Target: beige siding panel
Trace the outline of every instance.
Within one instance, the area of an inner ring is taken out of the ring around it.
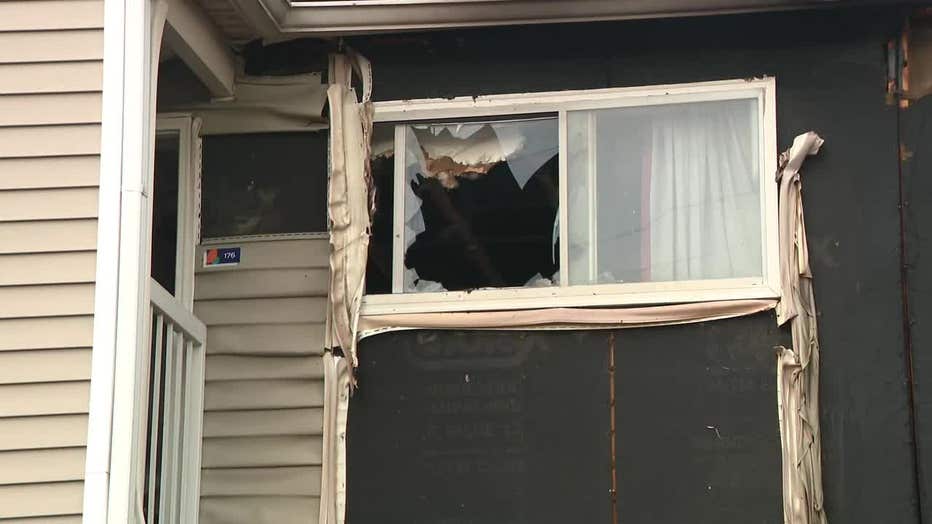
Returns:
[[[281,435],[322,435],[322,408],[305,408],[303,409],[287,409],[208,412],[204,414],[203,433],[205,438],[220,437],[268,436]]]
[[[77,381],[75,382],[56,382],[29,384],[0,385],[0,417],[14,417],[44,415],[54,415],[87,413],[89,404],[89,381]]]
[[[324,332],[329,247],[326,239],[293,239],[223,244],[242,248],[241,262],[236,266],[197,269],[195,312],[208,326],[205,397],[201,522],[291,522],[312,523],[317,521],[323,410],[322,351]],[[280,510],[290,504],[285,496],[294,496],[295,509]]]
[[[0,352],[0,384],[17,384],[64,381],[90,380],[91,352],[90,348],[42,350],[24,351],[6,351]]]
[[[204,250],[220,247],[241,247],[241,263],[235,266],[201,267],[197,268],[198,273],[209,273],[256,269],[305,268],[329,268],[329,242],[326,238],[313,239],[278,240],[270,241],[221,244],[200,247],[198,251],[198,260],[202,261]]]
[[[61,284],[54,285],[19,286],[15,287],[0,287],[0,318],[44,317],[62,315],[93,315],[94,288],[93,284]]]
[[[232,271],[199,274],[195,298],[199,300],[273,297],[326,296],[328,285],[328,271],[321,269],[275,269],[273,270],[252,270]]]
[[[314,466],[299,467],[218,469],[206,469],[202,471],[201,482],[202,496],[237,496],[250,495],[259,496],[263,495],[274,496],[318,496],[320,492],[321,476],[321,468]]]
[[[73,447],[86,445],[87,415],[58,415],[56,416],[42,416],[11,418],[0,418],[0,451],[53,448]]]
[[[72,448],[0,452],[0,485],[23,483],[54,482],[83,480],[85,465],[85,448]]]
[[[82,252],[12,255],[0,255],[0,286],[63,283],[86,283],[94,281],[96,268],[96,252],[92,251]]]
[[[210,382],[205,385],[205,411],[214,411],[322,407],[323,403],[323,389],[321,381],[299,380],[235,380]]]
[[[24,253],[96,250],[97,224],[97,219],[66,220],[59,220],[5,223],[0,221],[0,254],[7,253]]]
[[[19,126],[98,123],[101,121],[101,93],[77,93],[57,94],[0,95],[0,126]]]
[[[95,186],[85,188],[13,190],[0,191],[0,221],[18,221],[83,218],[93,218],[97,216],[98,190]]]
[[[83,495],[83,482],[70,482],[0,486],[0,519],[16,517],[77,514],[81,512]]]
[[[195,314],[207,325],[264,324],[307,322],[310,323],[322,323],[325,317],[326,297],[302,297],[297,298],[221,300],[199,301],[195,304]]]
[[[88,347],[92,346],[93,316],[77,316],[70,317],[32,318],[0,319],[0,351],[55,348]]]
[[[81,125],[68,125],[0,128],[0,158],[17,157],[64,156],[83,155],[96,155],[100,153],[100,124],[83,124]],[[0,33],[0,53],[2,53],[2,33]]]
[[[48,32],[40,31],[32,31],[0,33],[0,63],[66,62],[73,61],[102,60],[103,56],[103,31],[99,29],[73,30]]]
[[[322,359],[317,357],[289,357],[215,356],[211,355],[206,358],[206,381],[227,380],[291,379],[323,379]]]
[[[50,516],[30,517],[3,519],[2,524],[83,524],[83,519],[82,514],[74,514],[72,515],[60,515]]]
[[[103,28],[103,0],[7,0],[0,3],[0,31],[25,31],[98,28]]]
[[[89,61],[54,63],[14,64],[0,64],[0,94],[56,93],[101,91],[102,85],[102,62],[97,60]]]
[[[304,524],[317,521],[319,512],[319,498],[305,497],[287,497],[281,496],[251,497],[240,496],[236,497],[209,497],[201,500],[199,524]]]
[[[323,353],[324,329],[323,323],[317,324],[303,323],[301,324],[268,324],[216,326],[209,328],[207,351],[208,355],[223,354],[258,355],[319,355]]]
[[[90,156],[19,158],[0,159],[0,190],[7,189],[29,189],[52,188],[87,187],[97,186],[98,182],[100,165],[98,156]]]
[[[322,441],[320,437],[297,436],[277,436],[273,437],[253,437],[217,438],[205,439],[203,448],[202,461],[202,468],[271,467],[321,465]]]

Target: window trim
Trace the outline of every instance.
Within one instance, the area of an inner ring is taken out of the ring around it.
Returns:
[[[566,113],[570,111],[728,100],[758,99],[759,122],[761,221],[763,277],[681,281],[571,285],[567,282],[568,246],[561,242],[561,284],[553,287],[521,287],[417,293],[398,293],[398,272],[403,270],[403,254],[396,249],[404,243],[397,233],[403,229],[403,206],[399,205],[398,185],[403,189],[403,164],[399,170],[399,155],[396,153],[394,214],[393,285],[394,294],[364,295],[361,314],[366,315],[406,313],[530,309],[547,307],[620,306],[717,301],[721,300],[778,298],[780,293],[777,210],[778,187],[770,175],[777,170],[776,142],[775,81],[773,77],[669,85],[549,92],[378,102],[374,104],[374,122],[406,123],[449,119],[550,113],[558,115],[560,153],[567,150]],[[566,231],[568,216],[567,157],[561,153],[559,164],[561,231]],[[396,152],[399,133],[396,127]]]

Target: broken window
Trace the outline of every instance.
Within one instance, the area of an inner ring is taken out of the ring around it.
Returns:
[[[374,130],[371,166],[377,195],[367,275],[367,305],[407,304],[404,311],[417,311],[415,294],[423,294],[434,312],[446,308],[433,297],[456,298],[460,311],[468,301],[502,300],[480,308],[539,307],[540,298],[548,305],[613,304],[773,297],[778,294],[778,268],[776,262],[776,193],[767,174],[775,170],[773,79],[758,80],[652,88],[516,95],[436,101],[407,101],[377,106],[376,119],[388,112]],[[389,295],[410,295],[401,302],[392,302]]]
[[[559,266],[557,212],[559,204],[557,117],[546,117],[501,121],[474,121],[400,125],[390,130],[399,137],[387,141],[385,128],[375,130],[372,169],[377,190],[377,209],[373,224],[373,240],[370,254],[369,291],[421,292],[486,288],[554,285]],[[394,201],[396,153],[404,152],[404,173],[400,205]],[[393,267],[388,256],[394,246],[404,250],[403,267]],[[400,210],[404,229],[393,239],[390,226],[398,216]],[[401,278],[390,288],[388,283],[400,273]]]

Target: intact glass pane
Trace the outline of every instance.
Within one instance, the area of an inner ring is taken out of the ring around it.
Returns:
[[[555,116],[522,120],[413,124],[405,126],[404,219],[404,292],[421,292],[499,287],[552,286],[557,282],[559,261],[557,213],[559,199],[558,180],[558,125]]]
[[[734,100],[567,112],[569,284],[620,283],[758,277],[763,274],[762,254],[758,103],[756,99]]]

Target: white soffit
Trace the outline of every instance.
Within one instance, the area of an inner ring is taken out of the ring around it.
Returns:
[[[230,0],[238,10],[267,39],[273,40],[302,35],[329,36],[460,27],[610,20],[705,15],[814,7],[839,6],[854,3],[848,0],[356,0]]]

